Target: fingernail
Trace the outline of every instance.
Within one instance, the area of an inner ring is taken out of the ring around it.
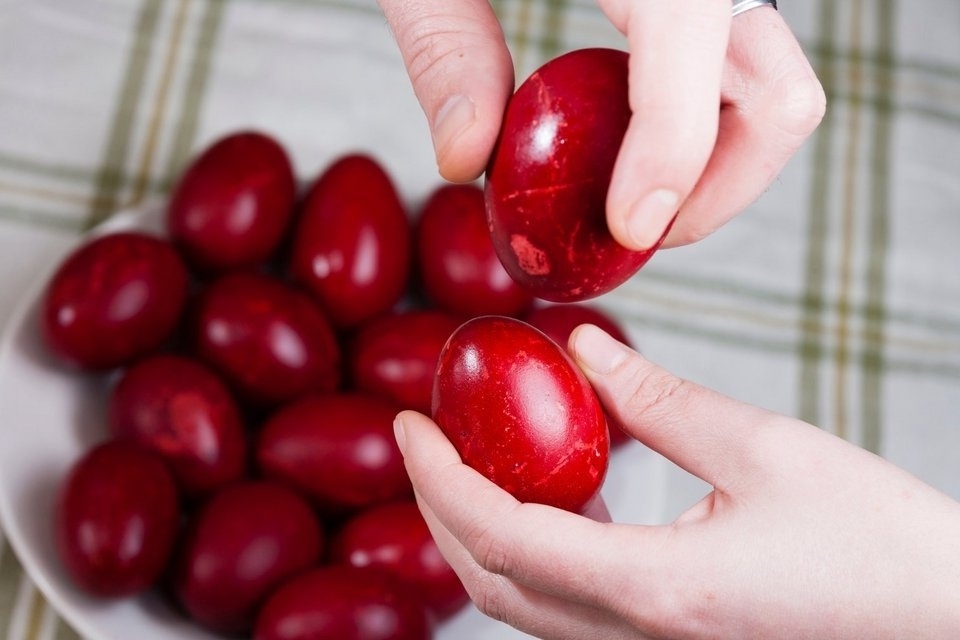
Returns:
[[[627,223],[628,234],[637,249],[646,249],[654,246],[660,238],[676,213],[679,205],[679,196],[676,192],[669,189],[656,189],[639,200],[630,211]]]
[[[585,367],[599,374],[609,373],[622,363],[629,356],[629,349],[600,329],[593,325],[585,325],[577,331],[574,347],[577,358]]]
[[[395,440],[402,454],[405,454],[406,435],[405,434],[405,426],[401,415],[396,415],[393,425]]]
[[[448,99],[436,113],[431,129],[435,151],[438,156],[461,134],[471,126],[476,117],[476,108],[472,99],[467,96],[458,94]]]

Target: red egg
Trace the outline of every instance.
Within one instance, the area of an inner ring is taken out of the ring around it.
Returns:
[[[414,409],[429,415],[434,374],[439,356],[445,342],[463,320],[443,311],[417,309],[383,316],[364,324],[353,338],[347,363],[352,383],[358,389],[388,397],[404,408]]]
[[[183,492],[188,496],[197,497],[242,477],[245,471],[247,445],[243,422],[236,404],[226,386],[215,373],[197,361],[177,355],[158,355],[142,360],[127,369],[111,390],[108,402],[108,426],[114,437],[134,441],[156,452],[165,460]]]
[[[199,357],[219,372],[234,389],[241,401],[260,407],[275,406],[308,392],[334,390],[340,383],[340,352],[336,337],[326,317],[310,297],[279,280],[260,275],[237,273],[222,277],[208,286],[199,299],[194,320],[194,348]]]
[[[432,629],[425,610],[404,585],[389,574],[370,568],[363,569],[342,565],[321,567],[294,578],[279,588],[266,602],[259,614],[253,636],[254,640],[429,640],[432,636]]]
[[[582,303],[567,303],[542,306],[532,309],[520,318],[543,332],[562,346],[566,348],[570,335],[576,327],[582,324],[592,324],[602,329],[617,340],[627,345],[632,346],[630,341],[621,325],[610,315],[600,308]]]
[[[628,53],[607,49],[585,49],[567,53],[545,64],[521,84],[507,105],[499,138],[486,171],[485,191],[488,220],[494,246],[507,271],[519,283],[539,298],[563,302],[580,301],[610,291],[630,277],[648,261],[657,247],[641,251],[629,251],[614,240],[606,224],[605,203],[612,170],[631,115],[627,86]]]
[[[289,484],[311,498],[324,515],[341,515],[379,503],[412,495],[412,488],[393,434],[393,421],[400,408],[392,402],[374,395],[351,393],[308,396],[283,406],[268,419],[261,429],[256,445],[256,461],[262,476]]]
[[[187,271],[176,251],[165,240],[139,232],[117,232],[93,239],[83,244],[66,257],[51,278],[43,295],[41,317],[43,339],[50,351],[63,361],[78,367],[96,370],[105,370],[123,365],[158,348],[177,328],[187,295]]]
[[[168,565],[179,524],[178,496],[172,476],[156,455],[132,443],[110,441],[94,447],[75,463],[61,486],[55,513],[55,532],[58,553],[72,579],[85,590],[97,596],[120,597],[139,593],[155,585]]]
[[[543,503],[576,512],[584,508],[599,490],[605,476],[609,455],[608,431],[602,407],[586,378],[560,346],[534,327],[509,317],[483,316],[467,321],[451,336],[440,357],[433,394],[433,417],[467,464],[523,502]]]
[[[582,303],[567,303],[550,305],[534,308],[521,317],[524,321],[545,333],[549,337],[565,348],[568,344],[570,335],[577,326],[588,323],[599,327],[619,341],[629,346],[633,346],[620,324],[612,317],[599,308]],[[616,447],[628,442],[632,439],[621,429],[610,427],[611,446]],[[608,420],[608,425],[614,424]]]
[[[389,310],[404,295],[409,279],[411,256],[411,234],[405,209],[391,180],[381,165],[369,156],[356,154],[342,157],[324,171],[310,189],[295,229],[289,260],[292,277],[315,296],[335,326],[350,327]]]
[[[487,314],[512,315],[519,314],[531,305],[534,297],[511,278],[497,256],[488,230],[482,188],[472,184],[448,184],[437,188],[431,195],[422,209],[417,226],[416,246],[420,282],[426,295],[435,306],[468,317]]]
[[[319,522],[308,503],[290,489],[276,483],[260,481],[245,481],[220,489],[194,516],[180,546],[174,563],[173,586],[175,595],[189,616],[208,629],[223,633],[245,633],[251,629],[258,609],[270,593],[287,579],[312,567],[319,561],[323,547],[323,533]]]
[[[462,609],[469,601],[469,597],[459,578],[441,554],[415,502],[411,500],[388,503],[370,508],[358,514],[344,524],[330,541],[330,561],[361,567],[376,567],[392,573],[409,586],[438,620],[446,618]]]
[[[166,220],[171,240],[181,248],[191,264],[202,271],[219,271],[257,265],[267,260],[280,244],[292,216],[296,191],[296,183],[292,165],[284,148],[271,137],[258,132],[246,131],[230,134],[216,141],[195,158],[180,177],[169,200]]]

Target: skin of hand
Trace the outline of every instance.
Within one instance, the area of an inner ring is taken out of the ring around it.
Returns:
[[[486,614],[541,638],[817,639],[956,638],[960,630],[960,504],[879,457],[808,424],[744,404],[667,373],[592,325],[581,326],[571,335],[570,348],[615,423],[633,437],[712,485],[713,491],[671,523],[656,526],[611,523],[600,499],[582,516],[539,504],[521,503],[461,462],[455,449],[431,420],[415,412],[401,412],[394,427],[419,504],[439,547],[460,576],[477,607]]]
[[[822,120],[825,110],[824,91],[795,37],[776,10],[762,6],[731,19],[731,0],[597,0],[608,19],[626,36],[629,52],[629,97],[633,114],[615,166],[607,198],[607,223],[614,238],[628,249],[646,249],[654,244],[676,215],[663,247],[689,244],[712,233],[758,197]],[[514,88],[514,69],[500,24],[487,0],[378,0],[393,31],[416,94],[428,118],[440,174],[449,181],[464,182],[478,178],[486,166],[498,134],[505,106]]]

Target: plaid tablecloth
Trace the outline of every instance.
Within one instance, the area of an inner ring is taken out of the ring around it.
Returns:
[[[681,375],[752,403],[806,419],[886,457],[960,500],[960,3],[955,0],[783,0],[781,10],[797,32],[826,88],[830,112],[820,129],[762,198],[722,231],[694,246],[662,252],[629,283],[598,301],[617,314],[647,356]],[[290,149],[300,177],[308,181],[333,157],[349,150],[369,150],[383,161],[413,208],[438,182],[429,137],[387,26],[373,0],[0,0],[0,323],[57,251],[115,212],[162,198],[189,155],[226,131],[253,126],[274,134]],[[554,54],[584,46],[624,44],[590,0],[495,0],[521,78]],[[0,538],[0,637],[16,640],[77,637],[34,587],[12,551]],[[705,485],[663,461],[643,460],[645,482],[634,482],[628,455],[612,472],[610,488],[647,504],[651,519],[668,520],[703,494]],[[0,446],[8,423],[0,414]]]

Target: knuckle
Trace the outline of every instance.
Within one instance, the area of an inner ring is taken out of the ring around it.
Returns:
[[[781,103],[784,120],[781,126],[788,132],[798,136],[806,137],[819,125],[826,113],[826,97],[821,84],[814,78],[806,78],[801,81],[784,83],[781,88]]]
[[[689,394],[692,388],[691,383],[662,370],[654,368],[636,370],[633,374],[631,381],[632,392],[628,398],[626,407],[629,414],[633,416],[645,416],[649,418],[672,413],[676,404]]]
[[[475,607],[484,615],[497,621],[509,623],[510,615],[509,607],[498,576],[488,574],[479,578],[467,587],[468,594]]]
[[[789,55],[782,60],[768,94],[771,106],[778,115],[777,123],[780,129],[786,133],[799,138],[806,138],[820,123],[825,115],[827,102],[824,90],[810,65],[802,55]]]
[[[469,549],[476,563],[484,570],[495,575],[505,575],[510,569],[509,553],[503,540],[497,533],[495,525],[488,523],[477,523],[465,531],[462,539],[465,547]]]
[[[428,81],[442,73],[444,61],[448,60],[451,55],[456,55],[459,45],[455,34],[435,22],[419,23],[406,33],[403,45],[406,56],[408,73],[415,86]]]
[[[486,27],[481,20],[445,12],[441,9],[427,11],[420,7],[415,14],[412,9],[398,21],[402,25],[395,30],[395,35],[404,57],[408,73],[415,86],[426,86],[446,81],[447,76],[454,76],[452,66],[469,63],[472,53],[486,51],[493,45]]]

